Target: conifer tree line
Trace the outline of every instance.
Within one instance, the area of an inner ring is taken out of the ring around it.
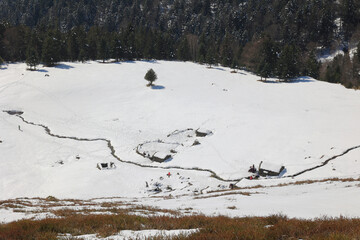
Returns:
[[[2,0],[0,11],[0,61],[26,61],[30,68],[35,68],[40,63],[50,67],[60,61],[73,61],[100,60],[104,62],[108,59],[122,60],[153,59],[192,61],[211,65],[216,64],[234,68],[245,68],[258,74],[264,80],[271,77],[287,80],[300,75],[307,75],[327,81],[341,83],[348,87],[360,87],[358,57],[340,56],[332,62],[321,64],[316,61],[316,56],[324,51],[334,50],[340,46],[345,50],[355,46],[360,38],[360,0],[354,0],[238,0],[158,0],[154,1],[144,0],[105,0],[101,1],[89,0],[74,1],[68,0]]]

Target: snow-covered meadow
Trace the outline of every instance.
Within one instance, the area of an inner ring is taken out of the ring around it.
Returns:
[[[48,197],[80,199],[105,198],[111,202],[111,197],[122,198],[126,201],[168,209],[185,210],[196,213],[236,216],[282,213],[294,217],[345,216],[360,217],[360,208],[357,203],[360,196],[359,181],[347,182],[333,181],[319,182],[327,178],[360,178],[360,92],[331,84],[304,77],[290,83],[280,83],[271,78],[267,83],[256,81],[260,78],[246,71],[230,73],[230,69],[219,67],[209,68],[205,66],[187,62],[138,61],[102,64],[97,62],[79,63],[63,63],[53,68],[42,68],[38,71],[26,71],[26,64],[10,64],[0,72],[0,200],[12,199],[22,197]],[[262,161],[285,166],[286,171],[282,178],[253,180],[247,180],[249,165],[257,166]],[[212,192],[226,190],[231,182],[242,188],[259,185],[263,188],[245,190],[247,194],[216,195]],[[144,151],[163,155],[170,152],[174,155],[163,163],[155,162],[138,154],[139,145]],[[148,88],[143,76],[150,67],[159,75],[154,87]],[[8,221],[23,217],[4,207],[0,212],[0,221]],[[96,164],[115,162],[116,168],[108,170],[99,170]],[[325,165],[292,178],[290,176],[320,165],[334,156],[338,156]],[[305,180],[320,181],[301,185],[275,186]],[[198,129],[211,132],[208,136],[200,137],[193,132]],[[24,112],[20,116],[7,114],[13,110]],[[174,137],[174,133],[190,131],[192,132]],[[161,189],[160,193],[153,191],[157,186]],[[201,144],[193,144],[196,139]]]

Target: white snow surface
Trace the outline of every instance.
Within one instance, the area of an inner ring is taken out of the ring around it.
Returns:
[[[257,181],[241,180],[236,186],[271,185],[308,179],[359,177],[360,169],[360,148],[355,149],[335,159],[325,166],[292,178],[286,177],[321,164],[326,160],[360,144],[360,92],[344,88],[340,85],[327,83],[304,77],[290,83],[265,83],[258,81],[259,77],[244,71],[231,75],[230,69],[218,67],[209,69],[204,66],[188,62],[139,61],[101,64],[96,62],[78,63],[63,63],[53,68],[42,68],[38,71],[27,71],[24,63],[10,64],[0,72],[0,200],[12,199],[20,197],[47,197],[88,199],[106,197],[135,198],[143,204],[172,209],[191,207],[198,213],[228,215],[232,216],[263,215],[281,212],[296,217],[316,217],[324,215],[337,216],[342,215],[360,216],[360,207],[355,202],[360,196],[360,188],[355,184],[351,188],[339,183],[336,188],[329,189],[323,184],[313,184],[310,190],[295,186],[267,189],[265,194],[243,195],[193,200],[192,194],[225,188],[230,184],[211,177],[213,172],[223,179],[240,179],[250,175],[247,171],[253,163],[256,167],[262,161],[285,166],[286,172],[282,179],[261,179]],[[153,162],[136,153],[137,145],[158,140],[166,142],[185,143],[177,148],[172,160],[161,163]],[[191,146],[193,138],[189,142],[183,135],[167,137],[170,133],[191,128],[211,130],[211,135],[197,139],[201,145]],[[25,112],[21,115],[26,121],[47,126],[54,135],[99,140],[93,141],[83,141],[49,136],[42,127],[27,124],[16,116],[7,114],[4,110],[16,110]],[[171,195],[179,198],[159,201],[149,197],[155,194],[151,189],[158,180],[164,188],[160,196]],[[159,77],[153,88],[146,87],[144,76],[148,68],[153,68]],[[115,162],[117,168],[110,171],[101,171],[95,167],[99,162]],[[113,157],[105,139],[110,140],[116,154],[121,160],[137,163],[143,166],[120,162]],[[227,204],[233,202],[237,210],[228,209]],[[179,167],[188,169],[161,169],[165,167]],[[190,168],[206,169],[211,171],[188,170]],[[345,204],[343,195],[349,198]],[[170,170],[171,178],[165,176]],[[7,219],[18,219],[14,216]]]
[[[117,235],[113,235],[105,238],[96,237],[98,236],[96,234],[92,234],[76,236],[72,236],[69,234],[63,234],[65,235],[59,237],[59,239],[68,239],[71,237],[76,239],[93,240],[120,240],[133,239],[144,240],[149,238],[164,237],[171,239],[180,235],[181,236],[189,236],[194,233],[200,231],[197,229],[190,229],[168,230],[158,230],[155,229],[151,230],[139,230],[141,231],[124,230],[120,231]]]
[[[340,47],[334,51],[331,52],[329,51],[319,56],[317,60],[322,63],[327,62],[333,61],[336,56],[341,55],[345,55],[345,54],[342,48]],[[351,47],[349,50],[349,57],[352,59],[355,55],[357,52],[357,47]]]

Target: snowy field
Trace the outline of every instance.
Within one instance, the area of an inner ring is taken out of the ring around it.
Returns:
[[[26,64],[11,64],[0,71],[0,200],[53,196],[60,199],[83,199],[104,198],[108,202],[114,197],[143,205],[198,214],[236,216],[263,215],[282,213],[292,217],[311,218],[323,216],[339,216],[360,217],[360,184],[358,179],[360,175],[360,91],[345,89],[342,85],[331,84],[304,77],[290,83],[280,83],[273,79],[266,83],[258,81],[259,77],[244,71],[230,74],[230,69],[218,67],[211,68],[193,63],[157,61],[151,62],[140,61],[102,64],[97,62],[79,63],[63,63],[54,68],[42,68],[37,71],[26,71]],[[249,165],[258,166],[261,161],[286,167],[281,178],[247,180]],[[0,205],[0,222],[7,222],[27,216]],[[146,87],[145,74],[152,67],[159,77],[153,88]],[[220,194],[216,191],[228,190],[230,182],[241,188],[231,194]],[[354,178],[351,182],[333,181],[320,181],[329,178]],[[171,156],[163,162],[151,161],[147,155],[160,157]],[[97,165],[112,162],[116,167],[100,170]],[[299,185],[293,183],[312,179],[312,183]],[[196,130],[210,134],[204,136],[197,135]],[[259,189],[249,187],[262,184]],[[11,111],[18,111],[22,113],[13,115]]]

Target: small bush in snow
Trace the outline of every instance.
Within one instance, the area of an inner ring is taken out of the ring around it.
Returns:
[[[153,69],[149,69],[144,78],[145,80],[149,81],[148,85],[146,86],[152,86],[154,81],[157,79],[157,76],[154,70]]]

